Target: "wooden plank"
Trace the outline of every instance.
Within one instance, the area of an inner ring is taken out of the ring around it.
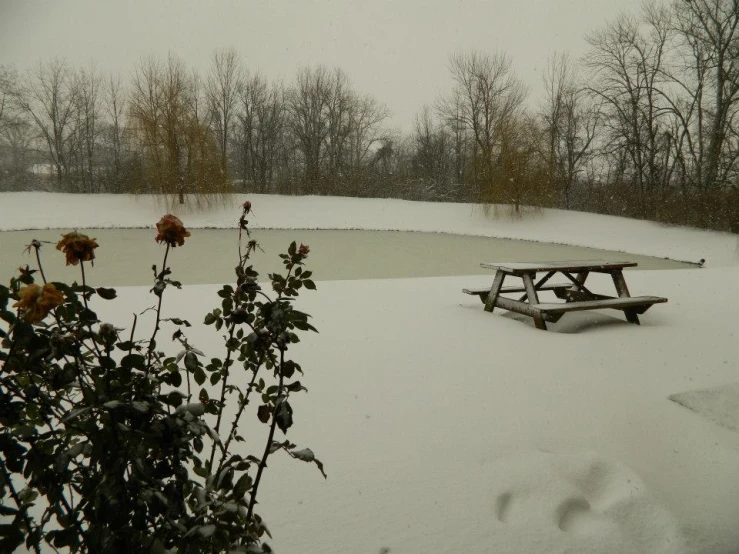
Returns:
[[[584,291],[575,290],[573,286],[565,290],[563,295],[557,297],[567,300],[571,302],[578,301],[599,300],[616,299],[612,296],[603,295]]]
[[[549,290],[566,289],[572,286],[570,283],[547,283],[540,286],[535,286],[536,290]],[[525,287],[522,285],[510,285],[508,286],[502,286],[499,292],[500,294],[525,292]],[[462,289],[464,294],[474,295],[489,294],[491,288],[486,286],[485,287],[473,288],[468,288]]]
[[[549,313],[553,314],[585,310],[613,308],[623,310],[633,308],[635,309],[644,308],[644,311],[653,304],[668,302],[667,298],[651,296],[642,296],[638,297],[629,297],[578,301],[563,303],[540,303],[530,306],[543,313]]]
[[[578,272],[577,277],[573,277],[570,273],[566,271],[562,271],[562,274],[566,276],[574,285],[574,290],[580,291],[590,295],[595,296],[584,284],[590,272]]]
[[[500,269],[514,275],[521,275],[526,272],[537,271],[576,271],[580,270],[585,271],[609,271],[615,269],[621,269],[627,267],[634,267],[638,265],[636,262],[624,261],[618,261],[612,262],[604,260],[574,260],[572,261],[526,262],[485,262],[480,264],[482,268],[491,269]]]
[[[613,270],[611,274],[619,298],[630,297],[630,293],[623,275],[622,270]],[[637,312],[632,309],[624,311],[627,321],[638,325],[640,324]]]
[[[484,310],[492,313],[496,304],[496,301],[499,296],[499,293],[506,275],[503,271],[497,270],[494,280],[487,297],[481,297],[484,301],[485,306]]]
[[[535,305],[500,296],[496,299],[495,306],[497,307],[534,318],[542,318],[548,320],[547,314],[538,309]]]
[[[538,304],[539,302],[537,293],[530,273],[527,273],[521,276],[526,290],[526,296],[529,304]],[[547,330],[546,324],[540,314],[539,316],[534,316],[535,325],[538,329]]]
[[[541,279],[535,283],[534,287],[536,291],[542,290],[546,290],[542,288],[548,281],[556,272],[550,271],[544,275]],[[528,295],[529,294],[525,294],[517,299],[523,301],[527,299]],[[555,293],[556,295],[556,289],[554,289]]]
[[[630,297],[630,294],[621,270],[616,270],[611,273],[613,281],[619,297]]]

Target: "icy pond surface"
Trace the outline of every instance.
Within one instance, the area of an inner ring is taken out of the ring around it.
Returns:
[[[691,264],[664,259],[581,247],[516,240],[435,233],[349,230],[256,230],[252,233],[265,252],[257,251],[251,261],[262,275],[282,268],[278,254],[286,250],[291,240],[309,245],[311,250],[307,265],[313,272],[315,280],[344,280],[491,274],[478,265],[485,261],[538,261],[595,259],[637,261],[640,269],[674,269],[696,267]],[[152,283],[152,264],[161,265],[164,247],[154,242],[155,231],[150,229],[88,229],[83,231],[99,243],[95,267],[89,270],[88,278],[92,286],[146,285]],[[238,232],[233,230],[213,229],[191,229],[192,235],[183,247],[170,251],[169,262],[174,278],[186,284],[224,283],[233,281],[233,269],[238,260]],[[48,242],[42,249],[42,261],[49,281],[79,279],[79,268],[64,266],[64,256],[54,248],[61,235],[61,230],[0,231],[0,274],[5,283],[19,266],[28,264],[35,268],[35,258],[23,251],[33,238]]]

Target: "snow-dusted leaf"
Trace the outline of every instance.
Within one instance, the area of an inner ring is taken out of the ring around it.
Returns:
[[[217,432],[210,427],[206,425],[206,427],[205,425],[206,431],[209,436],[218,446],[223,447],[223,444],[221,439]]]
[[[311,449],[305,447],[305,449],[293,451],[292,453],[294,457],[303,461],[310,462],[314,461],[315,457]]]
[[[137,411],[141,413],[148,413],[150,407],[148,403],[140,401],[133,401],[131,404],[132,408]]]
[[[79,409],[73,410],[62,418],[61,422],[67,422],[88,411],[92,408],[89,407],[84,407],[86,408],[81,408]]]
[[[205,414],[205,406],[201,403],[192,403],[184,404],[178,407],[175,411],[175,413],[180,413],[187,412],[197,417],[201,416]]]

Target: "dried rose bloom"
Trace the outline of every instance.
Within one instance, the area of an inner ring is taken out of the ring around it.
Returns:
[[[301,243],[301,244],[298,250],[298,254],[304,257],[305,257],[309,254],[310,250],[309,246]]]
[[[64,295],[52,284],[45,284],[43,287],[36,284],[31,284],[21,288],[18,292],[20,299],[12,307],[24,309],[24,319],[31,323],[36,323],[44,319],[52,309],[64,303]]]
[[[244,213],[249,213],[251,210],[251,206],[252,206],[251,202],[247,200],[242,205],[242,206]]]
[[[87,235],[74,231],[61,236],[63,237],[56,246],[56,249],[64,252],[66,259],[66,265],[76,265],[81,261],[93,261],[95,257],[94,249],[99,246],[94,238],[90,239]]]
[[[155,240],[158,242],[164,242],[172,247],[180,246],[184,245],[184,241],[186,237],[192,236],[185,228],[180,219],[170,213],[161,218],[156,225],[158,233]]]

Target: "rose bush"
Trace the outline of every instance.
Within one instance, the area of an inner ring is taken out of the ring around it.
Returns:
[[[301,289],[315,289],[310,272],[303,267],[310,248],[293,243],[283,255],[284,273],[269,275],[270,293],[249,261],[258,244],[251,238],[242,250],[242,231],[249,235],[247,219],[252,204],[245,202],[239,221],[239,256],[234,283],[220,288],[218,305],[203,320],[223,336],[223,354],[207,357],[187,339],[188,320],[161,316],[166,289],[182,285],[173,279],[167,261],[171,248],[182,247],[190,234],[178,218],[167,214],[157,224],[156,241],[166,245],[161,270],[154,267],[153,294],[157,297],[152,333],[142,340],[135,315],[130,327],[100,320],[93,308],[99,302],[116,300],[116,290],[89,286],[84,265],[94,260],[97,241],[75,231],[64,235],[57,245],[70,265],[80,265],[81,283],[46,282],[38,240],[31,243],[39,269],[23,268],[8,286],[0,285],[0,552],[26,549],[41,553],[44,542],[56,549],[90,553],[272,552],[263,540],[268,529],[254,508],[269,456],[281,452],[324,469],[312,451],[277,435],[287,433],[293,423],[292,396],[306,390],[298,378],[304,370],[287,352],[303,331],[315,331],[307,315],[294,307]],[[244,438],[239,429],[251,406],[266,432],[261,445]],[[173,328],[171,339],[180,353],[159,346],[159,330],[166,325]],[[226,422],[225,407],[235,405],[234,416]],[[43,282],[34,283],[38,272]]]

